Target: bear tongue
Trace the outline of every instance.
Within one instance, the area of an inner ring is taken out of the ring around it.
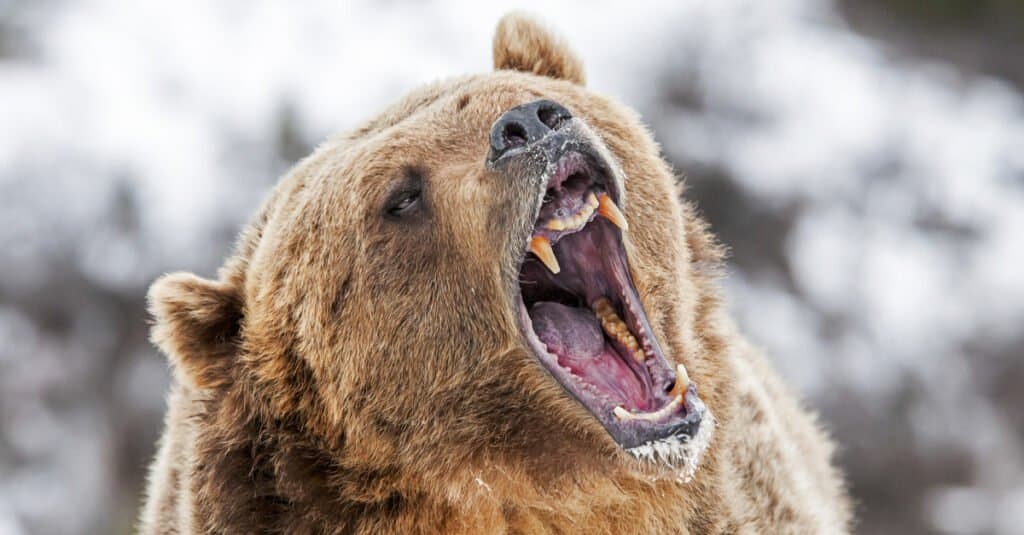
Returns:
[[[635,373],[610,344],[606,343],[602,329],[596,316],[589,308],[571,307],[553,302],[538,302],[531,307],[530,314],[536,335],[558,359],[559,365],[568,369],[575,375],[601,390],[605,395],[632,408],[646,406],[643,386]]]
[[[553,302],[537,302],[531,309],[531,316],[534,329],[538,337],[553,354],[560,356],[571,356],[576,360],[586,360],[598,357],[604,348],[603,333],[598,319],[589,309],[567,306]]]

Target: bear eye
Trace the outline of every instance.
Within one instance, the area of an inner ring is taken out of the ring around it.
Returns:
[[[419,200],[421,192],[417,191],[403,192],[400,197],[394,201],[392,205],[388,207],[388,213],[391,215],[398,215],[410,209]]]
[[[407,217],[418,211],[421,204],[423,182],[420,173],[414,170],[407,170],[402,180],[395,187],[388,197],[384,210],[387,217],[394,219],[398,219]]]

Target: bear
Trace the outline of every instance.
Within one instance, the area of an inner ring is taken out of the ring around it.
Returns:
[[[493,43],[494,71],[438,81],[421,87],[357,128],[329,139],[293,167],[269,194],[213,280],[186,273],[167,273],[152,284],[148,294],[153,343],[168,357],[173,371],[164,430],[150,471],[139,525],[142,533],[845,533],[851,529],[852,509],[842,477],[832,463],[834,445],[757,348],[745,340],[726,314],[718,289],[724,253],[635,112],[586,88],[582,63],[567,45],[527,15],[512,13],[499,20]]]

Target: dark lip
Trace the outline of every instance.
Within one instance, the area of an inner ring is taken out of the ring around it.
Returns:
[[[660,421],[638,419],[622,421],[613,414],[616,404],[584,381],[560,366],[536,335],[519,286],[515,285],[514,293],[519,329],[531,350],[547,372],[575,399],[597,419],[620,447],[628,450],[674,437],[687,440],[696,436],[707,409],[697,394],[697,386],[691,383],[687,389],[680,407]],[[621,207],[621,182],[610,166],[590,142],[558,132],[554,132],[533,146],[517,149],[520,153],[528,151],[555,164],[548,166],[548,172],[538,182],[537,201],[530,227],[534,226],[542,201],[543,193],[554,176],[554,171],[562,161],[573,160],[571,172],[584,167],[590,172],[595,183],[603,186],[613,201]],[[657,355],[665,365],[655,368],[648,367],[648,371],[659,386],[672,383],[675,378],[674,368],[668,367],[658,341],[646,319],[646,311],[635,291],[635,287],[628,269],[628,259],[619,233],[617,241],[627,265],[627,279],[624,294],[645,312],[637,319],[646,341],[645,350]],[[582,231],[582,228],[569,231],[559,231],[551,236],[552,243],[570,234]],[[518,261],[521,267],[529,254],[524,250]],[[580,395],[589,389],[594,390],[592,395],[584,394],[590,399],[582,399]],[[592,221],[586,225],[600,224]]]

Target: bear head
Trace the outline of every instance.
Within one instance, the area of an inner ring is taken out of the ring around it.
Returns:
[[[494,41],[494,72],[445,80],[418,89],[359,128],[327,141],[285,175],[246,230],[215,281],[175,272],[155,281],[149,294],[154,340],[173,362],[177,382],[202,403],[195,447],[210,454],[209,472],[274,473],[276,493],[293,481],[295,495],[338,492],[367,504],[437,488],[454,497],[477,486],[545,488],[560,480],[638,473],[648,480],[693,475],[709,442],[726,388],[721,372],[724,337],[717,334],[714,280],[721,253],[692,208],[680,200],[681,188],[648,131],[632,111],[587,89],[581,62],[566,46],[526,17],[513,14],[500,21]]]

